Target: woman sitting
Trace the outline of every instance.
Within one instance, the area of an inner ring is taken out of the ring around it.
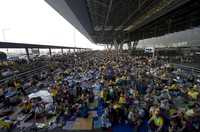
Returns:
[[[160,109],[158,108],[156,108],[153,113],[151,118],[149,119],[148,124],[150,125],[152,130],[158,132],[159,132],[163,131],[164,121],[163,117],[161,116]]]

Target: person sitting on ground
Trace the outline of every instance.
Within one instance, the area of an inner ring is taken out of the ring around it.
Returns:
[[[158,132],[162,132],[164,124],[164,120],[162,116],[161,117],[160,109],[158,108],[156,108],[153,113],[152,117],[149,119],[148,123],[151,127],[152,130]]]
[[[5,100],[4,90],[0,85],[0,105],[1,103],[0,107],[1,109],[1,105],[2,107]]]
[[[88,113],[88,106],[86,102],[85,102],[81,104],[79,109],[80,117],[82,117],[87,118],[89,114]]]
[[[51,96],[52,96],[54,103],[56,100],[56,98],[58,91],[56,86],[54,86],[53,88],[52,86],[50,93],[51,91]]]
[[[15,80],[14,83],[14,85],[16,89],[19,93],[20,94],[25,95],[23,96],[27,96],[27,94],[23,87],[22,86],[21,81],[19,80]]]
[[[26,97],[23,102],[22,107],[22,112],[26,114],[27,113],[28,113],[32,110],[32,106],[31,101],[30,99]]]
[[[188,90],[187,94],[191,99],[196,100],[197,100],[198,96],[199,96],[199,92],[196,85],[194,87]]]
[[[173,114],[170,118],[171,118],[169,131],[174,132],[178,131],[176,132],[182,132],[186,127],[186,121],[184,117],[184,113],[182,111],[178,110],[177,112]]]
[[[124,94],[122,93],[121,92],[119,100],[119,104],[126,104],[126,98]]]
[[[109,114],[108,116],[109,112],[109,110],[107,107],[104,111],[104,112],[101,117],[101,126],[104,128],[109,128],[111,125],[109,118]]]

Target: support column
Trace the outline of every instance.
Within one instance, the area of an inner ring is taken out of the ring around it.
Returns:
[[[113,44],[110,44],[110,48],[112,51],[113,45]]]
[[[121,45],[118,47],[120,47],[120,51],[124,50],[123,49],[123,44],[119,44]]]
[[[116,51],[118,51],[119,47],[119,45],[117,41],[115,39],[114,41],[114,46]]]
[[[109,50],[109,44],[106,44],[106,49]]]
[[[52,55],[51,48],[49,48],[49,54],[51,58]]]
[[[128,49],[128,53],[131,54],[132,52],[132,42],[131,41],[127,43]]]
[[[168,22],[168,33],[170,33],[172,23],[172,19],[169,19]]]
[[[30,57],[28,48],[25,48],[28,61],[30,61]]]
[[[118,40],[114,40],[113,44],[114,42],[114,47],[116,52],[117,60],[118,62],[119,54],[119,45],[117,41]]]
[[[136,40],[133,42],[132,49],[135,49],[138,44],[139,41]]]
[[[155,47],[153,47],[153,53],[152,58],[155,59]]]
[[[40,55],[40,49],[38,47],[38,55]]]
[[[63,49],[62,47],[61,50],[62,56],[64,54]]]
[[[108,44],[107,47],[108,50],[112,50],[112,44]]]
[[[128,46],[128,50],[131,50],[132,48],[131,46],[131,42],[128,42],[127,44]]]

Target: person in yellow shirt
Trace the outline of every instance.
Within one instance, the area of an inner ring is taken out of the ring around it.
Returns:
[[[121,93],[119,100],[119,104],[125,104],[126,103],[126,99],[124,95],[124,94]]]
[[[105,97],[104,96],[104,90],[101,90],[100,95],[101,98]]]
[[[56,88],[52,88],[51,93],[51,94],[54,98],[57,94],[57,89]]]
[[[154,132],[154,130],[158,132],[162,131],[163,126],[164,124],[164,120],[162,116],[160,114],[160,109],[158,108],[156,108],[153,113],[152,117],[149,119],[148,124],[153,124],[153,126],[151,127],[153,130]]]
[[[14,85],[16,89],[19,93],[19,94],[23,94],[25,97],[27,94],[25,90],[24,90],[21,84],[20,80],[16,80],[15,82],[14,80]]]
[[[24,114],[25,113],[29,113],[31,111],[32,107],[31,101],[27,98],[24,102],[22,106]]]
[[[15,88],[19,89],[17,88],[21,87],[21,85],[19,81],[18,80],[14,82]]]
[[[195,100],[197,100],[198,96],[199,96],[199,92],[198,91],[194,89],[190,89],[187,94],[188,96]]]
[[[51,90],[51,95],[53,99],[54,103],[58,92],[57,87],[53,87]]]
[[[103,97],[104,101],[108,101],[108,90],[104,90]]]
[[[115,85],[115,82],[111,80],[109,82],[109,86],[111,86]]]
[[[12,124],[9,122],[5,121],[2,119],[0,119],[0,128],[4,128],[7,129],[11,128]]]
[[[114,101],[116,102],[113,102],[113,104],[109,106],[113,107],[113,109],[116,109],[114,110],[121,108],[121,106],[118,101]]]
[[[171,88],[170,86],[169,89],[170,90],[176,90],[177,89],[177,85],[176,84],[172,84]]]

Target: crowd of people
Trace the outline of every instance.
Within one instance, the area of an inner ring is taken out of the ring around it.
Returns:
[[[0,66],[0,79],[2,80],[6,78],[6,77],[13,76],[16,74],[28,71],[29,70],[43,66],[46,64],[45,59],[44,61],[32,60],[28,61],[25,59],[19,59],[15,60],[11,61],[12,60],[7,60],[1,63]]]
[[[92,51],[84,53],[70,54],[66,56],[59,56],[52,59],[53,64],[50,64],[49,69],[42,79],[37,82],[45,81],[47,85],[45,90],[47,90],[52,98],[52,105],[48,107],[48,113],[50,111],[56,115],[56,119],[54,123],[58,127],[63,127],[68,120],[72,120],[78,117],[86,118],[90,115],[90,111],[95,111],[96,113],[93,118],[93,128],[95,129],[104,128],[105,130],[109,129],[113,129],[120,126],[125,126],[135,131],[144,132],[154,131],[161,132],[172,132],[176,131],[181,132],[188,132],[186,131],[197,132],[200,130],[200,81],[197,75],[188,71],[184,71],[176,67],[161,60],[157,60],[150,57],[133,57],[126,53],[120,54],[113,51]],[[30,99],[22,87],[20,91],[23,96],[22,103],[23,113],[38,112],[44,116],[45,103],[39,103],[42,99]],[[18,82],[14,82],[14,87],[18,87],[19,90]],[[0,88],[0,99],[3,95],[3,92]]]

